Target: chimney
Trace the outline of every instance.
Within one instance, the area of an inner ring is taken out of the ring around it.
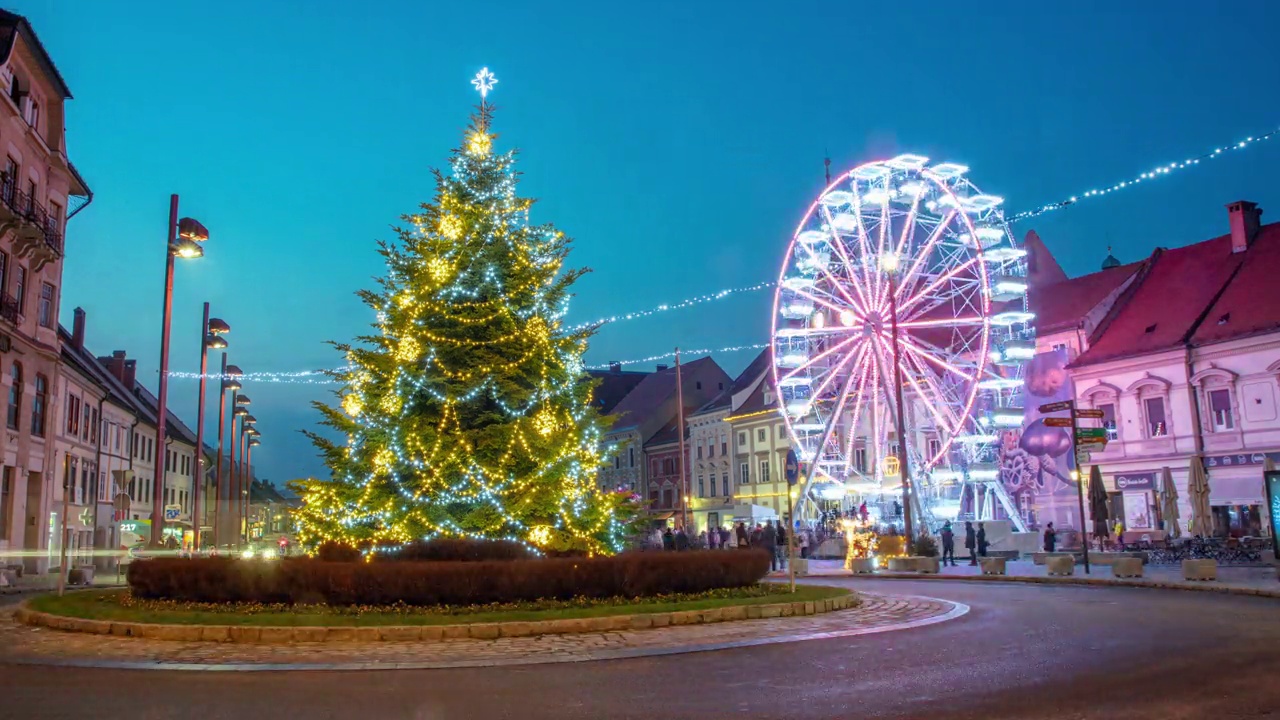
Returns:
[[[124,374],[125,352],[117,350],[109,357],[99,357],[98,361],[115,377],[123,383]]]
[[[136,380],[136,360],[126,359],[123,363],[122,381],[126,388],[130,390],[134,388]]]
[[[667,370],[669,366],[666,364],[657,364],[656,367],[656,371],[660,372],[663,371]]]
[[[1232,252],[1237,253],[1246,251],[1259,232],[1262,210],[1253,202],[1242,200],[1228,204],[1230,230],[1232,245]]]
[[[72,342],[73,346],[78,350],[83,350],[84,345],[86,313],[82,308],[76,307],[73,312],[74,317],[73,321]]]
[[[610,361],[608,364],[609,371],[613,374],[620,374],[622,370],[621,362],[617,361]]]

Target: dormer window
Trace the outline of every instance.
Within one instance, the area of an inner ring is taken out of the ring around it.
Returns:
[[[31,98],[27,109],[26,118],[27,121],[30,126],[38,131],[39,127],[40,109],[40,104],[33,98]]]
[[[22,88],[22,84],[16,73],[10,77],[9,97],[17,107],[21,108],[22,99],[27,93]]]

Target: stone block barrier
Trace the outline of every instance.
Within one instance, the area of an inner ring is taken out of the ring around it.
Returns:
[[[876,558],[854,558],[846,561],[846,569],[855,574],[871,574],[875,572],[876,566]]]
[[[32,610],[25,602],[16,609],[15,619],[24,624],[71,632],[162,640],[273,644],[305,642],[437,642],[463,638],[492,640],[507,637],[610,632],[770,618],[815,615],[857,607],[860,602],[855,592],[822,600],[733,606],[709,609],[534,621],[407,626],[299,626],[182,625],[82,619]]]
[[[1050,576],[1069,576],[1074,574],[1075,560],[1073,556],[1069,555],[1055,555],[1047,558],[1047,571]]]
[[[1125,558],[1116,558],[1112,561],[1111,566],[1113,576],[1119,578],[1138,578],[1143,577],[1144,573],[1143,566],[1143,559],[1134,557],[1129,557]]]
[[[1003,557],[986,557],[980,559],[980,564],[983,575],[1006,575],[1007,569],[1007,559]]]
[[[1182,572],[1184,580],[1193,581],[1215,581],[1217,578],[1217,565],[1216,560],[1210,559],[1184,559],[1182,562]]]
[[[940,571],[940,562],[938,557],[932,557],[922,556],[913,558],[915,570],[918,572],[928,574],[938,574]]]

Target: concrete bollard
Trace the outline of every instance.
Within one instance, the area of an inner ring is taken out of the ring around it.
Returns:
[[[892,572],[910,572],[915,570],[915,558],[909,557],[895,557],[888,560],[888,570]]]
[[[1215,581],[1217,565],[1215,560],[1211,559],[1184,559],[1182,562],[1182,570],[1184,579],[1191,581]]]
[[[846,568],[855,574],[870,574],[874,573],[876,565],[876,558],[854,558],[846,561]]]
[[[914,558],[915,571],[926,574],[938,574],[940,571],[940,565],[939,558],[923,556]]]
[[[1111,565],[1113,576],[1119,578],[1139,578],[1144,576],[1143,563],[1141,558],[1127,557],[1114,558]]]
[[[1070,576],[1074,574],[1075,559],[1071,556],[1053,556],[1048,558],[1046,563],[1048,574],[1052,576]]]
[[[1003,557],[986,557],[980,559],[981,571],[983,575],[998,575],[1002,576],[1007,574],[1007,559]]]

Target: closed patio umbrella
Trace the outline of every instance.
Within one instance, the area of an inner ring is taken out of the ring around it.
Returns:
[[[1102,475],[1099,467],[1095,465],[1090,468],[1088,495],[1090,512],[1093,523],[1093,534],[1096,539],[1108,538],[1110,534],[1108,523],[1108,500],[1106,490],[1103,484]]]
[[[1191,458],[1188,482],[1188,491],[1192,514],[1189,530],[1190,535],[1207,538],[1213,536],[1213,521],[1211,515],[1209,482],[1201,460],[1197,455]]]
[[[1161,494],[1160,498],[1166,536],[1170,539],[1175,539],[1181,536],[1181,530],[1179,521],[1178,496],[1176,486],[1172,477],[1171,469],[1167,466],[1162,468]]]

